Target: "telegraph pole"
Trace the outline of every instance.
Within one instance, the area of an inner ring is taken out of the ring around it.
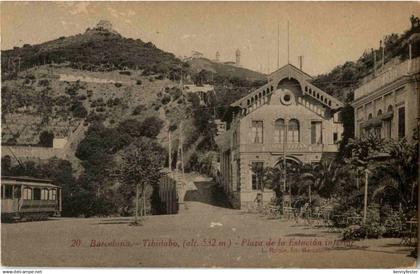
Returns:
[[[279,42],[280,44],[279,39],[279,22],[276,23],[278,23],[277,26],[277,66],[276,70],[279,69]]]
[[[183,143],[183,121],[181,121],[180,126],[180,146],[181,162],[181,169],[183,177],[184,179],[184,160]]]
[[[172,169],[172,151],[171,136],[171,132],[169,128],[168,131],[168,150],[169,150],[168,155],[169,159],[168,161],[168,165],[170,172]]]
[[[288,20],[287,25],[287,54],[288,64],[290,64],[290,24]]]

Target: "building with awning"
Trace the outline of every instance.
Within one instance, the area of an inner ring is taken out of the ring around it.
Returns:
[[[406,60],[401,62],[397,59],[393,60],[379,69],[362,79],[362,84],[355,91],[355,99],[352,105],[355,110],[355,133],[356,137],[362,137],[370,135],[375,135],[384,139],[399,139],[406,138],[408,141],[413,139],[414,130],[417,126],[417,118],[419,117],[420,67],[420,57],[412,58]]]

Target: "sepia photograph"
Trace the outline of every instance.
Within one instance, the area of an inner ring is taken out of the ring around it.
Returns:
[[[266,268],[299,269],[316,268],[413,269],[417,274],[420,110],[420,2],[306,2],[112,1],[0,1],[1,69],[1,266],[4,273],[17,273],[27,266],[42,274],[42,268],[82,267],[199,268]]]

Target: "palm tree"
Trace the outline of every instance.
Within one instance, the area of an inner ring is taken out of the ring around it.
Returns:
[[[337,182],[338,177],[340,174],[340,168],[336,165],[334,161],[322,161],[318,163],[304,165],[301,169],[300,181],[304,182],[301,186],[311,188],[311,191],[315,192],[321,196],[326,197],[330,196]]]
[[[373,193],[373,198],[377,195],[392,191],[397,194],[399,200],[406,210],[417,205],[416,200],[415,190],[418,186],[417,178],[418,174],[418,158],[417,145],[410,144],[404,139],[397,142],[391,142],[387,145],[386,150],[390,157],[385,161],[376,164],[374,168],[375,173],[382,178],[378,186]]]

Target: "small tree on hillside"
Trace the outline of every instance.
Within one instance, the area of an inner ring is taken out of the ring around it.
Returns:
[[[136,214],[135,223],[138,224],[138,199],[140,194],[142,196],[143,204],[145,204],[145,191],[147,186],[152,186],[158,183],[161,176],[161,170],[163,166],[166,154],[161,146],[155,141],[146,137],[141,137],[128,146],[123,153],[123,161],[121,169],[121,177],[122,183],[120,190],[125,201],[127,202],[126,207],[132,209],[134,200],[136,206],[135,209]],[[143,216],[144,214],[144,205],[143,207]]]
[[[48,147],[52,147],[53,145],[54,134],[50,132],[46,131],[42,131],[39,137],[39,143],[41,146]]]

